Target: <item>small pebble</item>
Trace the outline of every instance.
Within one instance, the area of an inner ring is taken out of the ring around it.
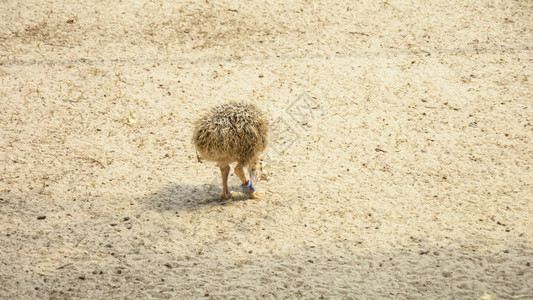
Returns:
[[[46,216],[38,216],[37,219],[40,220],[46,219]]]
[[[529,267],[531,266],[531,263],[530,262],[526,262],[526,266]]]

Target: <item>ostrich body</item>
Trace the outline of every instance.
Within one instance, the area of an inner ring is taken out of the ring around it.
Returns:
[[[221,171],[223,188],[221,197],[227,200],[231,196],[228,190],[228,175],[230,171],[230,163],[237,162],[235,173],[242,182],[243,191],[249,194],[252,199],[260,199],[260,194],[256,192],[253,183],[257,177],[257,173],[259,169],[259,156],[266,148],[269,140],[268,121],[264,114],[255,105],[237,102],[232,102],[214,107],[194,123],[193,143],[200,157],[206,160],[216,162]],[[247,167],[250,174],[250,181],[246,179],[243,167]]]

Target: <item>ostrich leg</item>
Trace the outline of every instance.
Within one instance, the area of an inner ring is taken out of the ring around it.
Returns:
[[[222,191],[221,198],[225,199],[229,199],[231,196],[230,192],[228,190],[228,177],[230,170],[230,166],[228,165],[224,165],[226,166],[220,167],[221,174],[222,176],[222,183],[223,187]]]
[[[235,173],[240,179],[242,183],[242,186],[249,186],[250,182],[246,179],[245,173],[243,167],[243,166],[239,161],[236,166],[234,171]],[[255,187],[254,189],[252,184],[251,186],[253,190],[249,195],[251,199],[261,199],[262,195],[262,194],[255,191]]]

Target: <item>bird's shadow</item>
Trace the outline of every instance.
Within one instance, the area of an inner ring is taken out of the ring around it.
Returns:
[[[231,191],[232,197],[226,200],[220,197],[222,190],[221,186],[213,184],[191,185],[174,183],[163,187],[156,192],[138,198],[138,203],[146,209],[161,211],[191,211],[212,206],[224,206],[236,201],[241,201],[248,200],[249,196],[242,193],[239,186],[230,185],[229,190]]]

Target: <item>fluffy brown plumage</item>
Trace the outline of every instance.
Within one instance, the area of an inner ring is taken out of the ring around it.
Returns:
[[[220,105],[213,108],[196,122],[194,127],[193,142],[200,156],[207,160],[216,162],[220,165],[225,165],[236,161],[241,163],[245,166],[250,166],[256,163],[259,157],[260,153],[266,149],[269,138],[269,134],[268,129],[269,125],[268,120],[265,116],[255,105],[237,102],[231,102],[229,103]]]

